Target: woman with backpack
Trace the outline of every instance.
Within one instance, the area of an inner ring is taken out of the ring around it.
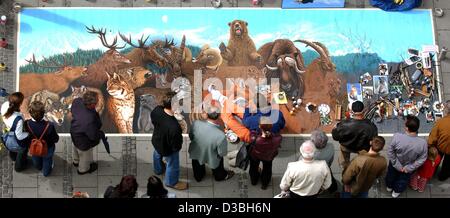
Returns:
[[[19,172],[25,169],[27,164],[28,142],[27,140],[29,135],[28,133],[24,131],[24,122],[23,115],[20,111],[20,107],[24,99],[24,95],[20,92],[16,92],[9,95],[8,99],[9,100],[2,104],[1,109],[1,113],[3,122],[7,130],[3,136],[3,140],[6,146],[9,151],[9,155],[12,160],[16,162],[14,167],[16,172]]]
[[[31,137],[31,141],[29,145],[29,151],[32,156],[33,164],[38,170],[42,172],[45,177],[49,176],[54,166],[53,157],[55,150],[55,143],[58,143],[59,137],[56,131],[54,124],[51,122],[44,120],[45,108],[43,103],[36,101],[31,103],[29,110],[32,119],[26,121],[26,130],[30,133]]]

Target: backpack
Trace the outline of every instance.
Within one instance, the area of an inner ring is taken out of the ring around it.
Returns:
[[[47,156],[48,152],[48,148],[47,144],[45,140],[43,140],[43,136],[44,136],[49,126],[49,122],[46,122],[46,126],[40,137],[38,139],[37,137],[33,132],[29,125],[29,122],[27,122],[27,125],[30,132],[33,136],[33,140],[32,138],[30,145],[29,150],[30,155],[35,156],[42,157]]]
[[[2,143],[5,145],[6,149],[10,151],[11,152],[18,152],[23,149],[19,144],[17,138],[15,134],[16,127],[19,120],[23,120],[21,116],[17,116],[13,122],[13,124],[9,131],[7,131],[2,135],[1,140],[2,138]]]

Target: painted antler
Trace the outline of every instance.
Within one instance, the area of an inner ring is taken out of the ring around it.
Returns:
[[[125,47],[125,45],[124,45],[120,47],[117,46],[117,36],[115,36],[112,43],[110,44],[109,45],[106,39],[106,28],[101,28],[98,30],[96,30],[93,26],[90,28],[86,26],[84,27],[87,29],[88,33],[94,34],[98,34],[98,36],[100,39],[104,47],[106,47],[112,50],[121,49]]]
[[[119,32],[119,35],[123,41],[124,41],[128,44],[133,47],[138,48],[146,49],[150,47],[150,46],[145,45],[149,37],[149,36],[146,37],[144,41],[144,33],[138,41],[138,45],[135,45],[131,40],[131,35],[129,35],[128,39],[127,37],[123,35]]]
[[[35,65],[39,67],[46,68],[54,68],[58,69],[55,73],[55,74],[59,74],[64,68],[72,64],[73,64],[74,58],[73,54],[71,54],[72,58],[70,60],[70,64],[67,60],[65,55],[63,55],[63,64],[58,63],[54,60],[49,60],[43,57],[45,65],[40,64],[36,61],[35,56],[34,54],[33,54],[31,59],[27,60],[27,59],[24,60],[31,64]]]

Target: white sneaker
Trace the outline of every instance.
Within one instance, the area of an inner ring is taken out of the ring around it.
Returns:
[[[396,193],[394,190],[392,193],[392,197],[394,198],[398,198],[399,197],[401,193]]]
[[[392,188],[386,187],[386,191],[388,192],[392,192],[394,190]]]

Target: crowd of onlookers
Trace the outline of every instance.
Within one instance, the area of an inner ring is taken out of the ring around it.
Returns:
[[[339,164],[342,169],[343,190],[338,190],[338,184],[331,171],[331,165],[334,160],[334,148],[322,130],[312,131],[310,140],[306,140],[299,148],[300,156],[298,161],[289,163],[279,185],[282,192],[275,197],[288,198],[313,198],[324,192],[338,193],[340,197],[368,197],[368,191],[378,179],[384,177],[387,189],[395,199],[409,187],[422,193],[442,161],[442,166],[437,178],[444,182],[450,175],[450,101],[445,102],[445,116],[436,121],[427,141],[417,135],[421,123],[417,117],[409,115],[404,118],[404,131],[394,134],[392,141],[387,146],[387,159],[379,154],[386,146],[385,138],[378,136],[377,127],[371,121],[364,118],[364,104],[358,100],[351,105],[351,117],[336,124],[332,131],[332,138],[340,144]],[[233,177],[234,171],[225,168],[225,160],[229,161],[231,168],[235,163],[239,150],[228,152],[230,144],[242,144],[248,148],[250,184],[257,185],[261,180],[261,189],[267,189],[272,177],[272,162],[276,157],[282,141],[281,131],[285,125],[283,114],[272,106],[270,98],[258,93],[255,102],[248,102],[241,112],[224,110],[239,107],[212,87],[208,87],[209,92],[218,105],[205,108],[203,113],[204,119],[194,121],[189,131],[190,142],[188,151],[195,180],[199,182],[205,177],[207,165],[216,181],[224,181]],[[11,94],[1,108],[2,119],[8,132],[12,134],[18,145],[16,149],[9,151],[9,155],[15,163],[14,168],[18,173],[26,168],[28,153],[32,156],[33,165],[46,176],[50,175],[54,166],[53,157],[59,137],[52,123],[45,120],[45,106],[39,102],[31,102],[29,109],[31,119],[25,121],[19,109],[24,99],[23,93],[17,92]],[[154,128],[152,143],[154,147],[153,164],[155,176],[148,178],[147,191],[143,197],[154,198],[175,197],[173,193],[169,193],[165,187],[181,190],[188,189],[188,183],[180,181],[180,159],[179,154],[183,143],[182,130],[172,108],[172,99],[177,93],[169,92],[164,97],[161,104],[151,112],[151,118]],[[97,171],[97,164],[93,159],[93,148],[105,139],[99,114],[94,110],[99,99],[96,92],[87,92],[80,98],[74,99],[71,108],[72,119],[70,133],[73,144],[73,165],[81,175]],[[136,197],[138,185],[134,176],[124,176],[118,186],[108,188],[103,196],[107,198],[125,198]],[[86,193],[75,192],[74,197],[89,197]],[[45,148],[42,152],[35,148]],[[350,159],[352,153],[357,155]]]

